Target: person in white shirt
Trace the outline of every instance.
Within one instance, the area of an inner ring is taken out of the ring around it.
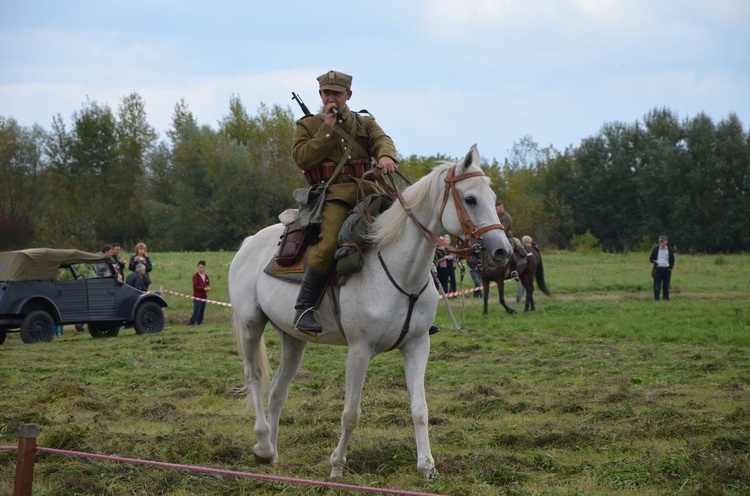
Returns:
[[[652,273],[654,280],[654,299],[658,301],[662,292],[664,301],[669,301],[669,290],[671,279],[671,272],[674,266],[675,259],[673,247],[668,246],[668,239],[666,235],[660,235],[658,239],[659,245],[652,252],[649,260],[654,266]]]

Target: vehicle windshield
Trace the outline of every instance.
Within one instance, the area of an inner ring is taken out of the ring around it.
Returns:
[[[55,280],[93,279],[96,278],[111,277],[112,273],[108,264],[104,263],[74,263],[76,264],[65,265],[61,266],[56,273]]]

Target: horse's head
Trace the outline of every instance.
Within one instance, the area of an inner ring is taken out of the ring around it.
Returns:
[[[501,224],[495,206],[496,196],[490,187],[490,180],[483,172],[480,166],[480,157],[477,147],[473,145],[463,160],[446,170],[440,218],[443,228],[449,233],[462,239],[461,246],[466,254],[473,251],[481,261],[490,265],[505,265],[513,251]]]

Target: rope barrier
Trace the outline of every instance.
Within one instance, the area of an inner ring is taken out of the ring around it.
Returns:
[[[244,477],[275,482],[298,484],[373,493],[388,494],[400,496],[441,496],[436,494],[393,489],[371,487],[295,478],[245,472],[173,463],[153,461],[115,456],[81,452],[68,450],[49,448],[35,446],[35,451],[70,456],[74,456],[126,463],[155,466],[162,468],[176,469],[238,477]],[[9,451],[19,449],[13,446],[0,446],[0,451]]]

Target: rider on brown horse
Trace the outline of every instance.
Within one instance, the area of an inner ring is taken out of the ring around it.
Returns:
[[[511,271],[510,273],[510,277],[518,281],[518,265],[517,260],[522,259],[533,254],[526,250],[522,243],[517,240],[512,234],[512,218],[509,213],[505,210],[503,201],[500,201],[496,206],[496,210],[501,223],[504,226],[506,234],[513,248],[514,254],[509,260],[508,265]],[[525,263],[524,259],[521,263]]]

